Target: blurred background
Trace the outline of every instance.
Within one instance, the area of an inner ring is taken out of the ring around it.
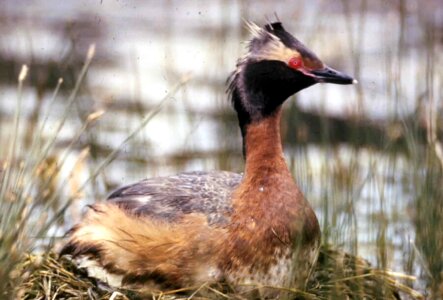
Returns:
[[[103,199],[112,189],[147,177],[168,175],[184,171],[220,169],[241,172],[243,168],[240,133],[235,115],[226,96],[226,80],[244,50],[248,35],[243,20],[255,21],[260,26],[279,17],[287,29],[317,54],[325,63],[358,79],[359,84],[354,86],[317,85],[301,92],[285,103],[285,114],[282,126],[285,154],[294,176],[315,209],[321,223],[324,241],[366,258],[375,266],[414,276],[418,279],[407,283],[430,297],[438,298],[443,292],[443,155],[441,145],[443,138],[443,4],[438,0],[370,0],[250,1],[235,0],[119,1],[115,0],[41,1],[3,0],[0,4],[0,132],[2,169],[12,166],[14,171],[4,171],[0,205],[4,214],[0,218],[0,259],[8,260],[17,253],[38,248],[58,238],[79,219],[85,205]],[[83,78],[88,48],[95,43],[95,54]],[[23,81],[17,82],[23,63],[30,69]]]

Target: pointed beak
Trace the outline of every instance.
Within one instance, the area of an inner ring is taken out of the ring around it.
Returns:
[[[358,80],[356,80],[350,76],[343,73],[335,70],[327,66],[324,67],[326,68],[315,70],[310,71],[311,76],[315,78],[317,82],[324,83],[344,84],[356,84]]]

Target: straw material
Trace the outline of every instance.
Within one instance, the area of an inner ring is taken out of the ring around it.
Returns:
[[[122,289],[114,290],[101,283],[87,277],[85,272],[76,268],[74,264],[66,257],[58,258],[55,253],[50,253],[46,256],[28,255],[17,271],[23,280],[20,286],[16,290],[19,299],[109,299],[114,300],[125,299],[244,299],[253,291],[257,291],[264,288],[281,290],[291,294],[291,298],[300,299],[425,299],[421,294],[401,282],[411,282],[416,278],[406,275],[372,268],[366,260],[323,245],[318,263],[306,291],[302,291],[275,287],[263,287],[251,286],[248,293],[234,293],[229,287],[218,285],[204,285],[197,287],[192,287],[171,291],[151,291],[141,290],[135,291]]]

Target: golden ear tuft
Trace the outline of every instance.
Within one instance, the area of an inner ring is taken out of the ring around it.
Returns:
[[[254,23],[250,21],[244,19],[245,25],[247,29],[254,38],[257,38],[261,36],[264,32],[264,30],[260,27]]]

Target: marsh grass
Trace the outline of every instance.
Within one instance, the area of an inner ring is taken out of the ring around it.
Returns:
[[[63,115],[58,121],[58,125],[50,136],[43,136],[42,131],[47,130],[45,119],[41,120],[39,127],[34,129],[32,142],[26,147],[23,138],[23,125],[25,121],[21,119],[23,86],[28,72],[27,66],[23,66],[18,78],[17,105],[15,112],[14,123],[8,139],[2,143],[9,146],[5,152],[0,153],[2,167],[0,173],[0,236],[0,286],[1,298],[12,298],[13,294],[8,286],[16,286],[23,278],[14,271],[17,265],[24,257],[24,253],[29,253],[40,247],[45,248],[51,244],[46,235],[49,229],[53,228],[62,213],[60,204],[69,203],[70,199],[60,199],[61,191],[57,183],[61,168],[65,162],[66,157],[59,159],[58,154],[54,149],[55,142],[64,124],[94,55],[94,47],[91,46],[76,84],[70,95]],[[60,79],[54,91],[51,102],[56,101],[62,80]],[[74,138],[70,146],[64,149],[65,153],[71,152],[76,139]],[[77,156],[77,161],[84,160],[88,154],[86,149],[82,155]],[[86,122],[84,126],[89,126],[93,119],[89,122]],[[47,241],[46,245],[42,244],[43,239]],[[74,174],[71,173],[68,178]],[[84,127],[80,132],[84,131]]]
[[[25,256],[35,251],[40,252],[47,252],[53,245],[54,239],[63,228],[63,218],[67,210],[89,184],[121,151],[126,143],[139,133],[159,112],[174,93],[178,90],[189,80],[189,76],[184,76],[150,112],[143,118],[138,126],[114,149],[105,157],[95,169],[90,171],[87,179],[78,184],[66,195],[65,188],[77,174],[77,167],[85,162],[89,156],[89,146],[80,151],[75,150],[76,144],[90,127],[105,113],[101,110],[90,113],[72,137],[68,145],[61,149],[55,147],[60,134],[70,114],[95,52],[95,48],[93,44],[88,51],[84,65],[80,72],[76,83],[57,122],[58,123],[48,136],[43,134],[47,129],[47,121],[49,113],[43,114],[32,134],[22,134],[25,121],[21,119],[23,86],[28,72],[32,72],[27,66],[23,66],[18,78],[17,103],[13,124],[9,139],[3,142],[7,150],[0,152],[0,223],[0,299],[11,299],[19,296],[15,287],[22,282],[27,280],[30,275],[29,267],[36,262],[25,261]],[[60,87],[64,81],[60,78],[50,101],[49,108],[58,100]],[[75,162],[67,174],[62,174],[68,159],[71,155],[75,155]],[[51,289],[51,282],[44,279],[39,283],[46,290]],[[32,142],[25,146],[24,139],[32,135]],[[25,273],[20,273],[18,269],[27,269]],[[53,260],[45,263],[53,263],[58,264]],[[17,266],[28,264],[22,268]]]
[[[341,299],[345,297],[349,299],[376,299],[397,300],[401,296],[410,299],[425,299],[422,295],[401,282],[415,281],[415,277],[407,275],[374,268],[364,259],[324,245],[321,249],[319,260],[305,291],[293,289],[285,289],[273,286],[244,286],[245,290],[241,292],[235,292],[227,286],[206,284],[196,287],[189,287],[178,290],[163,291],[145,290],[112,289],[87,277],[85,271],[77,269],[68,257],[59,257],[53,252],[42,255],[29,255],[22,261],[17,270],[24,280],[20,286],[16,288],[18,295],[23,299],[143,299],[147,298],[158,299],[244,299],[248,295],[262,289],[272,289],[289,293],[292,299]]]
[[[372,76],[363,61],[366,55],[364,45],[370,42],[386,44],[395,36],[398,40],[394,48],[377,48],[378,70],[383,82],[377,93],[382,93],[398,112],[402,112],[404,103],[413,99],[416,105],[413,123],[407,123],[401,113],[394,116],[397,126],[392,131],[393,140],[378,141],[379,148],[362,147],[333,144],[328,133],[328,123],[321,123],[321,142],[315,145],[298,145],[286,153],[294,175],[308,198],[317,210],[322,227],[324,245],[331,244],[344,250],[334,250],[323,245],[320,263],[306,292],[294,291],[294,296],[316,299],[341,299],[345,293],[352,299],[368,298],[375,299],[392,297],[392,288],[412,298],[420,298],[416,288],[429,299],[441,299],[443,294],[443,166],[441,148],[443,124],[441,103],[443,85],[439,54],[441,35],[433,20],[432,10],[415,10],[415,5],[425,7],[433,2],[396,1],[387,2],[363,1],[341,1],[345,21],[346,41],[353,54],[349,57],[355,72],[349,72],[363,80],[357,88],[357,114],[349,117],[365,120],[363,104],[375,94],[367,87],[373,83],[363,78]],[[81,123],[66,145],[58,148],[59,134],[72,112],[78,108],[78,96],[86,93],[80,88],[90,62],[88,58],[71,93],[66,97],[60,94],[64,83],[59,79],[50,103],[64,102],[64,109],[58,118],[56,129],[49,135],[43,133],[48,124],[47,112],[37,116],[37,122],[31,127],[30,142],[22,140],[25,123],[21,111],[22,94],[28,79],[25,71],[19,76],[16,107],[8,140],[2,140],[0,152],[0,289],[2,298],[13,298],[12,293],[19,292],[18,296],[30,299],[54,298],[115,299],[135,298],[134,291],[124,291],[120,294],[98,288],[96,283],[88,279],[67,260],[58,258],[48,251],[64,231],[66,210],[89,188],[97,189],[98,176],[105,177],[103,172],[140,130],[155,117],[174,92],[188,81],[182,78],[158,106],[140,109],[141,103],[127,114],[141,125],[128,132],[120,145],[100,154],[92,139],[84,143],[85,135],[107,134],[103,128],[91,134],[90,130],[101,115],[100,110],[85,110]],[[221,124],[215,138],[221,151],[179,153],[165,159],[156,159],[145,153],[142,161],[130,153],[123,160],[122,176],[132,176],[139,179],[156,172],[167,164],[168,172],[183,171],[192,160],[202,167],[241,171],[242,161],[238,137],[235,115],[213,116]],[[389,19],[399,21],[398,27],[392,23],[392,34],[383,34],[378,41],[365,40],[365,30],[373,25],[365,21],[374,12],[373,7],[389,10]],[[200,297],[205,293],[221,298],[242,296],[206,286],[187,291],[187,296]],[[72,156],[77,166],[85,165],[88,174],[67,194],[63,188],[70,184],[80,171],[65,165]],[[222,30],[216,35],[214,49],[223,49],[223,40],[233,37],[225,32],[235,30],[221,24]],[[223,102],[218,108],[227,108],[220,82],[208,86]],[[415,75],[408,73],[402,57],[419,62]],[[298,33],[307,28],[311,37],[315,36],[323,25],[317,22],[313,28],[301,27]],[[243,17],[247,19],[251,12],[246,1],[240,1]],[[165,41],[173,42],[174,28],[166,28]],[[245,39],[246,35],[239,21],[235,38]],[[405,142],[400,148],[395,143],[395,136],[404,135]],[[418,28],[407,27],[407,21],[419,18]],[[348,139],[355,142],[363,132],[355,130]],[[319,9],[316,20],[328,20],[323,9]],[[197,127],[201,114],[186,119]],[[155,294],[157,298],[168,298],[176,291]],[[303,7],[299,6],[297,19],[305,21]],[[197,102],[201,99],[188,99],[185,92],[179,98],[184,101]],[[297,124],[287,118],[286,128],[297,128]],[[425,122],[428,136],[424,138],[419,134]],[[174,77],[174,66],[168,65],[168,77]],[[134,174],[134,165],[142,170],[140,176]],[[109,182],[104,178],[105,185],[115,186],[116,182]],[[413,40],[418,29],[421,35],[417,41]],[[415,91],[410,94],[409,85],[415,85]],[[122,131],[125,124],[112,129]],[[201,81],[204,85],[209,79],[203,76]],[[65,168],[69,169],[68,175],[61,171]],[[269,8],[273,9],[274,3],[269,2]],[[373,263],[370,268],[365,258]],[[173,10],[165,4],[166,11]]]
[[[3,298],[16,297],[22,299],[143,299],[147,297],[158,299],[194,298],[199,299],[244,299],[246,293],[237,293],[225,286],[214,286],[206,285],[169,291],[129,290],[113,290],[87,277],[84,271],[77,269],[67,257],[58,257],[51,249],[52,244],[47,234],[49,229],[61,218],[68,207],[90,180],[117,156],[123,145],[136,135],[161,109],[169,96],[144,118],[138,127],[124,139],[120,146],[110,153],[95,170],[90,173],[90,177],[68,199],[60,199],[62,194],[57,185],[60,169],[69,152],[85,130],[102,115],[102,111],[93,112],[86,118],[86,122],[78,129],[71,142],[61,154],[56,156],[51,150],[66,117],[64,115],[54,136],[44,139],[39,130],[27,152],[32,154],[19,163],[11,163],[24,155],[16,145],[21,142],[13,138],[10,152],[2,171],[2,188],[1,209],[7,211],[8,221],[2,220],[2,232],[9,233],[1,236],[2,266]],[[406,296],[410,299],[423,299],[422,295],[409,286],[417,279],[407,274],[391,272],[385,268],[386,236],[381,234],[377,247],[380,254],[381,268],[373,267],[363,258],[326,245],[322,246],[318,264],[305,291],[267,287],[250,286],[249,292],[265,288],[270,289],[283,290],[298,299],[341,299],[345,295],[352,299],[398,299],[399,295]],[[329,186],[331,195],[342,195],[346,201],[343,208],[350,218],[339,221],[334,216],[330,225],[323,224],[324,242],[334,242],[340,244],[340,239],[349,232],[353,247],[358,248],[355,230],[355,215],[352,201],[361,191],[360,172],[357,151],[352,156],[350,161],[343,161],[339,150],[332,152],[333,160],[332,168],[328,169],[323,180],[334,179],[324,186]],[[441,175],[441,167],[435,163],[437,158],[428,146],[429,154],[435,159],[429,161],[423,191],[426,197],[438,186],[435,181]],[[429,265],[438,267],[426,269],[437,290],[440,280],[438,272],[439,266],[431,260]],[[89,54],[82,73],[79,78],[79,85],[93,57]],[[84,149],[77,156],[78,163],[88,158],[88,150]],[[333,199],[324,197],[324,211],[329,211],[328,205],[334,205]],[[189,78],[182,79],[170,93],[175,93]],[[424,240],[421,244],[427,249],[440,249],[434,245],[427,245]],[[339,233],[332,234],[328,226],[341,228]],[[33,212],[46,212],[38,218],[31,217]],[[69,109],[75,98],[76,89],[66,108]],[[20,120],[16,119],[16,131],[19,131]],[[32,254],[37,247],[42,254]],[[53,100],[57,97],[58,85],[54,93]],[[19,84],[19,92],[24,79],[24,75]],[[422,208],[417,210],[427,212],[428,208]],[[43,120],[40,130],[46,125]],[[428,233],[433,227],[423,230]],[[42,245],[41,240],[50,242]],[[431,257],[426,252],[424,257]]]

